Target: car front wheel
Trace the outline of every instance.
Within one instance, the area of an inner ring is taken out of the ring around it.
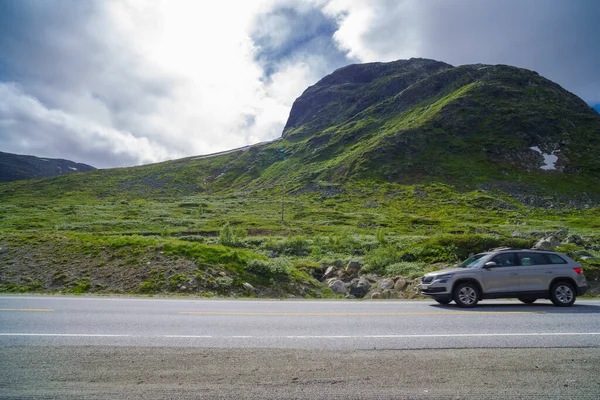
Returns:
[[[573,305],[575,301],[576,296],[574,287],[570,283],[566,282],[558,282],[552,286],[550,293],[550,298],[553,304],[557,306],[563,307],[567,307]]]
[[[460,284],[455,288],[454,293],[454,300],[459,307],[466,308],[470,308],[475,307],[479,300],[479,295],[477,287],[473,284],[468,282]]]

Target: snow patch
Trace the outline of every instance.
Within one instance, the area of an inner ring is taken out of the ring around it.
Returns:
[[[67,167],[71,170],[76,171],[79,169],[72,167]]]
[[[543,156],[544,160],[544,165],[540,167],[541,169],[546,170],[556,170],[556,163],[558,160],[558,156],[554,154],[560,151],[558,150],[552,151],[552,153],[548,154],[542,152],[540,148],[538,146],[534,146],[529,148],[534,151],[535,151]]]

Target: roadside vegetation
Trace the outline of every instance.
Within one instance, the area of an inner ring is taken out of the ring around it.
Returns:
[[[316,271],[340,261],[344,265],[353,260],[362,263],[362,273],[415,278],[428,271],[455,263],[474,253],[501,246],[529,247],[546,232],[565,228],[599,245],[600,213],[598,209],[549,209],[523,206],[506,195],[481,191],[461,191],[452,186],[440,184],[405,186],[388,184],[383,185],[325,188],[285,197],[285,221],[281,221],[281,200],[276,189],[259,193],[184,196],[158,199],[113,196],[99,199],[67,194],[57,198],[22,199],[15,195],[0,204],[0,292],[58,292],[65,293],[194,294],[204,296],[334,297],[328,287],[318,281]],[[588,275],[596,276],[598,266],[591,261],[584,261]],[[570,244],[561,249],[574,256],[583,246]],[[597,257],[600,253],[588,248]]]

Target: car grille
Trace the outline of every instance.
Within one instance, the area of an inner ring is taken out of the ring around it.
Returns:
[[[425,276],[423,277],[422,278],[422,282],[425,283],[429,283],[433,281],[433,276],[428,276],[430,277]]]

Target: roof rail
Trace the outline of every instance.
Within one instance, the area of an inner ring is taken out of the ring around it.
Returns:
[[[500,247],[496,248],[493,248],[487,251],[500,251],[517,250],[521,250],[519,249],[508,247]]]

